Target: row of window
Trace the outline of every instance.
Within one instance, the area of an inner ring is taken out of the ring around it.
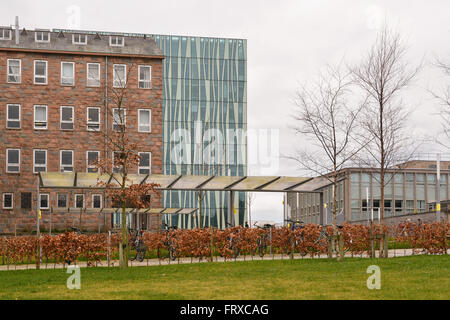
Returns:
[[[14,209],[14,193],[7,192],[2,194],[2,209]],[[21,192],[21,209],[32,209],[31,205],[32,201],[32,192]],[[57,196],[57,208],[67,208],[69,204],[68,194],[63,193],[59,193]],[[39,201],[40,209],[49,209],[50,205],[49,194],[41,193],[39,196]],[[103,206],[102,198],[103,198],[101,194],[92,194],[92,200],[91,202],[92,208],[102,208]],[[74,205],[75,208],[85,208],[85,194],[75,194]]]
[[[20,84],[22,81],[22,64],[21,59],[7,59],[7,82],[10,83]],[[33,78],[34,84],[41,85],[48,85],[48,61],[44,60],[34,60],[34,76]],[[89,87],[100,87],[101,71],[100,63],[87,63],[86,68],[87,80],[86,85]],[[66,86],[75,86],[75,62],[61,62],[61,85]],[[125,88],[127,80],[127,65],[123,64],[113,64],[113,87],[118,88]],[[138,88],[143,89],[151,89],[151,65],[138,65]]]
[[[49,43],[51,39],[51,33],[45,30],[43,31],[35,31],[35,36],[34,40],[38,43]],[[88,41],[88,34],[72,34],[72,43],[76,45],[87,45]],[[117,46],[121,47],[125,44],[123,36],[109,36],[109,46]],[[12,40],[12,30],[10,29],[4,28],[0,30],[0,40]]]
[[[21,159],[21,149],[6,149],[6,173],[20,173]],[[47,150],[43,149],[33,149],[33,173],[46,172],[48,163]],[[60,150],[60,172],[74,172],[74,150]],[[99,171],[97,164],[100,159],[100,151],[86,151],[86,172],[98,173]],[[138,154],[140,158],[139,162],[138,171],[139,174],[151,174],[151,152],[139,152]],[[112,154],[113,164],[118,163],[119,156],[119,152],[115,151]],[[120,170],[120,166],[114,166],[113,172],[118,173]]]
[[[6,129],[21,129],[21,104],[7,104],[6,117]],[[48,105],[34,105],[34,130],[48,130]],[[88,131],[100,131],[101,107],[87,107],[86,114],[86,126]],[[60,106],[60,130],[74,130],[74,106]],[[138,132],[151,132],[151,109],[138,109]],[[126,124],[126,108],[113,108],[113,131],[121,131]]]

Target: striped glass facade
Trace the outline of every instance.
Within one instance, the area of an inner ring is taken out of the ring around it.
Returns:
[[[227,139],[228,132],[247,131],[247,52],[246,39],[227,39],[166,35],[154,35],[155,40],[166,56],[163,71],[163,174],[222,175],[245,176],[247,172],[247,149],[245,136]],[[202,226],[226,227],[228,202],[228,192],[204,192],[202,199]],[[163,193],[163,207],[199,208],[199,196],[197,192],[187,191],[172,191]],[[219,146],[224,155],[213,164],[208,164],[204,150],[210,143],[207,138],[209,129],[217,129],[225,137]],[[173,161],[174,150],[179,142],[176,135],[180,129],[189,133],[190,142],[186,142],[189,161],[181,163]],[[199,217],[181,216],[173,215],[163,217],[163,222],[183,228],[191,228],[199,226]],[[235,216],[241,225],[245,223],[245,193],[236,193],[234,198]]]

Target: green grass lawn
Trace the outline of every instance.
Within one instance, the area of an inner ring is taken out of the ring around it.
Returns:
[[[330,261],[319,259],[209,263],[129,268],[123,271],[117,268],[81,268],[81,290],[67,290],[66,283],[69,274],[64,270],[44,270],[0,271],[0,299],[226,299],[388,299],[450,299],[450,256],[413,256],[408,257],[385,259],[347,259],[342,262]],[[369,275],[365,271],[369,265],[378,265],[381,269],[381,290],[367,290],[366,281]]]

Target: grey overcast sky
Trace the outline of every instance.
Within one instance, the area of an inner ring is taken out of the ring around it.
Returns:
[[[345,56],[346,62],[353,63],[368,49],[375,39],[378,29],[385,20],[402,34],[409,46],[408,57],[412,64],[424,63],[424,68],[415,84],[406,91],[403,98],[405,103],[415,110],[408,125],[418,139],[426,135],[438,135],[439,119],[435,114],[438,110],[437,103],[430,96],[426,89],[442,86],[443,77],[431,64],[435,55],[450,58],[450,0],[421,1],[415,0],[378,1],[299,0],[268,1],[264,0],[236,0],[218,1],[214,0],[116,1],[73,0],[45,1],[24,1],[16,0],[0,2],[0,25],[12,25],[17,14],[20,18],[20,26],[28,28],[69,28],[71,9],[74,5],[80,9],[80,29],[123,32],[171,34],[218,37],[244,38],[248,40],[248,128],[265,128],[278,129],[280,134],[280,154],[292,154],[293,148],[306,145],[301,137],[295,136],[289,128],[293,107],[292,100],[298,83],[307,83],[325,63],[337,63]],[[282,221],[282,194],[256,196],[252,210],[254,219]],[[286,175],[301,175],[294,163],[281,159],[279,169],[275,174]],[[423,151],[432,152],[437,150],[435,145],[427,145]],[[255,168],[251,174],[259,174]]]

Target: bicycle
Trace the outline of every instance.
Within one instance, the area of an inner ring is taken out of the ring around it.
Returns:
[[[264,230],[264,233],[259,236],[257,240],[257,247],[254,252],[254,255],[257,251],[261,258],[264,256],[267,250],[267,243],[270,241],[269,236],[266,231],[271,229],[273,226],[269,224],[266,224],[262,227],[258,226],[255,221],[255,223],[253,226],[254,226],[263,230]]]
[[[303,241],[303,233],[300,233],[299,238],[295,238],[295,232],[296,230],[300,230],[304,228],[304,224],[303,222],[298,220],[294,222],[293,220],[287,219],[284,221],[290,222],[288,225],[290,229],[288,244],[285,251],[286,255],[290,255],[294,253],[300,242]],[[307,253],[308,252],[304,251],[299,250],[299,252],[302,257],[306,255]],[[290,223],[292,223],[292,226],[290,226]]]
[[[173,237],[172,233],[178,229],[177,226],[168,226],[168,225],[164,223],[164,229],[161,231],[165,233],[164,245],[168,252],[168,256],[171,261],[175,261],[178,257],[178,254],[175,242],[173,241]],[[161,252],[159,247],[158,246],[157,253],[158,258],[162,258],[162,252]]]
[[[144,242],[142,236],[143,231],[139,229],[135,230],[129,229],[130,238],[131,246],[130,246],[132,250],[136,250],[136,253],[135,257],[129,259],[132,261],[136,260],[140,262],[144,260],[147,249],[147,247]],[[135,232],[130,232],[133,231]]]
[[[232,233],[226,239],[226,240],[228,243],[228,249],[232,252],[232,256],[235,260],[240,254],[240,248],[237,246],[235,238],[239,235],[238,234]],[[230,227],[232,227],[232,225],[231,224],[227,222],[226,224]],[[223,256],[221,253],[220,255],[223,257]],[[238,232],[239,234],[239,229]]]

